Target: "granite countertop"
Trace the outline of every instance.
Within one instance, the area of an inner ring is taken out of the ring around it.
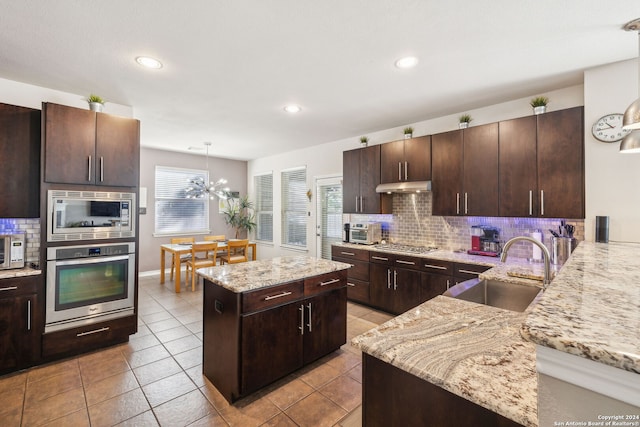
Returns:
[[[640,245],[628,243],[604,243],[582,242],[574,252],[548,288],[538,304],[531,311],[522,328],[522,335],[534,343],[636,373],[640,372]]]
[[[30,276],[42,274],[42,271],[38,269],[34,269],[30,267],[27,267],[19,269],[0,270],[0,280],[10,278]]]
[[[288,256],[282,257],[214,267],[204,268],[196,270],[199,275],[227,289],[237,293],[254,290],[332,272],[351,268],[350,264],[305,256]]]
[[[520,334],[520,328],[527,314],[509,311],[442,296],[438,296],[353,339],[352,344],[366,353],[453,393],[526,426],[537,426],[537,380],[534,344],[523,339]]]

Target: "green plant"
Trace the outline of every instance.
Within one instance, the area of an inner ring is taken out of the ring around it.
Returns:
[[[549,100],[547,97],[543,96],[539,96],[532,99],[531,98],[530,104],[533,108],[538,107],[545,106],[548,104]]]
[[[257,225],[255,221],[255,214],[252,203],[247,196],[236,199],[232,198],[230,193],[227,192],[226,208],[222,212],[224,216],[225,223],[229,225],[235,229],[235,238],[239,238],[241,231],[245,230],[250,233]]]
[[[404,132],[405,136],[407,134],[412,134],[413,132],[413,128],[411,127],[407,127],[405,129],[404,127]]]
[[[468,114],[464,114],[459,117],[459,122],[462,123],[468,123],[472,121],[473,120],[471,116]]]
[[[104,104],[105,102],[101,97],[97,95],[92,94],[87,98],[87,102],[90,103],[97,103]]]
[[[360,137],[360,142],[363,143],[363,144],[368,142],[368,137],[364,136]]]

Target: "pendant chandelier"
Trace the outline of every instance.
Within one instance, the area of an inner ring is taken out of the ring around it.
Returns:
[[[191,199],[201,199],[207,197],[212,200],[218,198],[225,200],[228,198],[228,194],[230,190],[229,187],[223,187],[228,181],[222,177],[215,182],[212,181],[207,184],[203,177],[197,177],[188,179],[189,186],[185,190],[186,198]],[[208,158],[208,153],[211,142],[205,142],[206,150],[206,169],[209,173]]]
[[[640,153],[640,18],[638,18],[625,24],[622,28],[626,31],[638,31],[639,41],[639,51],[638,58],[639,62],[638,69],[638,74],[639,78],[638,87],[639,96],[626,110],[623,117],[623,129],[632,130],[628,135],[624,137],[619,148],[621,153]]]

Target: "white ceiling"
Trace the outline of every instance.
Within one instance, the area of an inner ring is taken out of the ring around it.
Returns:
[[[621,30],[621,25],[640,16],[640,0],[446,0],[121,0],[99,1],[75,0],[0,0],[0,77],[78,94],[97,93],[108,101],[134,106],[134,115],[142,122],[141,141],[143,146],[187,152],[189,147],[203,147],[203,141],[212,141],[211,155],[239,159],[251,159],[327,142],[361,135],[581,83],[584,69],[638,56],[638,35]],[[144,70],[133,59],[140,55],[154,56],[164,63],[162,70]],[[408,71],[394,68],[394,60],[407,55],[419,56],[419,66]],[[284,105],[297,102],[304,109],[295,116],[283,112]]]

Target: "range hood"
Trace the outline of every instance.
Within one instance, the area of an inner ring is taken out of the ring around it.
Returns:
[[[376,193],[405,193],[420,192],[431,191],[431,181],[418,181],[414,182],[403,182],[391,183],[379,184],[376,188]]]

